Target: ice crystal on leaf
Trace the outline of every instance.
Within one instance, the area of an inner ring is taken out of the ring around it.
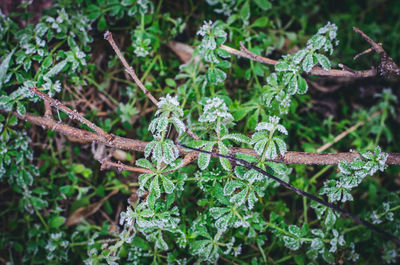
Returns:
[[[225,103],[221,98],[215,97],[216,98],[209,99],[207,100],[205,105],[203,114],[200,116],[199,121],[202,122],[206,122],[210,123],[215,122],[219,117],[224,125],[233,121],[233,116],[228,112],[228,108]]]

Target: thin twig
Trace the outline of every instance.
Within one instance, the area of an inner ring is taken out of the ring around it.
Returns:
[[[346,130],[335,137],[332,141],[325,144],[316,150],[318,154],[319,153],[320,153],[331,147],[332,145],[336,143],[342,139],[346,136],[365,124],[365,121],[359,121],[358,123],[352,126]],[[372,118],[379,114],[382,111],[377,111],[367,118],[367,121],[370,121],[371,119]]]
[[[39,126],[45,129],[49,129],[57,132],[69,137],[80,139],[85,142],[97,142],[105,144],[107,146],[125,150],[144,152],[147,142],[116,136],[112,143],[105,140],[97,134],[84,130],[75,128],[58,122],[52,119],[37,116],[28,113],[23,115],[13,112],[12,114],[18,117],[18,118]],[[362,158],[357,152],[335,153],[321,153],[323,154],[288,151],[283,157],[279,156],[271,161],[280,163],[289,164],[328,165],[335,165],[342,161],[350,162],[357,158]],[[254,149],[230,147],[229,149],[231,154],[243,153],[258,157]],[[400,165],[400,153],[389,153],[385,164],[392,165]],[[186,155],[188,152],[181,148],[179,148],[182,155]]]
[[[111,32],[107,31],[104,36],[104,37],[110,44],[114,50],[121,61],[126,70],[130,75],[135,82],[142,90],[149,99],[158,107],[158,100],[154,98],[152,94],[147,90],[141,81],[137,76],[135,73],[133,68],[129,66],[129,65],[124,57],[120,51],[113,38]],[[196,140],[199,140],[199,137],[186,126],[185,127],[185,132],[189,135]]]
[[[66,106],[61,103],[61,102],[50,97],[46,94],[38,90],[38,88],[34,86],[30,88],[30,92],[31,91],[35,94],[40,97],[45,101],[46,101],[52,106],[65,113],[69,116],[69,118],[76,120],[86,125],[93,130],[100,136],[104,138],[106,140],[110,142],[112,142],[114,136],[105,132],[105,131],[79,114],[76,110],[72,110]]]
[[[357,33],[361,35],[371,46],[374,51],[380,56],[380,63],[378,67],[378,71],[381,76],[388,78],[396,77],[397,79],[400,75],[400,69],[399,67],[388,54],[383,48],[382,45],[380,45],[373,40],[362,31],[359,29],[353,26],[353,30]]]
[[[158,100],[146,89],[144,85],[140,80],[135,73],[134,68],[130,67],[126,60],[120,51],[113,38],[111,32],[107,31],[104,36],[104,37],[110,44],[121,61],[126,70],[130,75],[135,82],[141,89],[148,98],[157,106],[158,106]]]
[[[353,27],[353,30],[357,33],[361,35],[371,46],[375,51],[378,54],[385,53],[385,51],[382,46],[383,45],[380,45],[374,41],[362,31],[358,28],[357,27]]]
[[[359,53],[353,57],[353,60],[357,60],[360,56],[367,54],[373,51],[373,50],[374,49],[370,48],[368,49],[367,49],[364,51],[360,53]],[[378,45],[382,46],[382,43],[378,43]]]
[[[258,167],[242,159],[237,158],[229,155],[223,155],[218,153],[210,152],[186,146],[178,143],[178,146],[194,151],[211,155],[215,157],[223,157],[240,164],[246,167],[246,168],[255,170],[260,173],[277,182],[286,188],[291,190],[295,192],[299,195],[310,199],[336,211],[344,216],[352,219],[357,223],[362,225],[382,235],[393,242],[399,246],[400,244],[400,240],[392,235],[382,230],[378,227],[341,208],[318,197],[310,193],[304,191],[293,186],[277,177]]]
[[[44,101],[44,103],[45,111],[44,116],[48,118],[53,118],[52,113],[52,111],[50,103],[48,101]]]
[[[107,167],[115,167],[119,170],[125,170],[133,172],[142,173],[152,173],[152,171],[148,169],[135,167],[124,164],[123,163],[119,161],[116,163],[109,160],[103,160],[99,162],[101,163],[101,165],[100,170],[104,170],[109,168]]]

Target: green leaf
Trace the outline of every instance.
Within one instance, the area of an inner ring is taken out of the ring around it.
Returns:
[[[231,133],[233,134],[228,134],[222,137],[223,141],[224,139],[228,139],[243,143],[248,143],[250,142],[250,138],[242,134],[236,133]]]
[[[65,218],[61,216],[56,216],[58,217],[54,217],[50,219],[49,226],[51,228],[57,229],[62,225],[64,224],[65,220]]]
[[[212,84],[217,84],[223,82],[226,78],[226,73],[218,68],[212,67],[214,68],[209,68],[206,73],[207,80]]]
[[[105,17],[106,16],[102,15],[99,20],[97,24],[97,27],[99,31],[104,31],[106,29],[107,25],[105,18]]]
[[[275,70],[279,72],[281,71],[284,72],[288,71],[289,67],[289,65],[285,62],[279,62],[279,63],[275,65]]]
[[[250,18],[250,6],[249,1],[246,1],[243,5],[240,10],[240,15],[243,20],[246,21]]]
[[[335,259],[332,253],[325,249],[325,250],[322,255],[323,259],[328,263],[330,264],[334,264],[335,263]]]
[[[272,4],[267,0],[254,0],[255,4],[263,10],[265,11],[271,8],[272,6]]]
[[[20,115],[24,115],[26,113],[26,109],[23,103],[18,101],[17,104],[17,111]]]
[[[229,159],[221,157],[219,157],[220,162],[224,169],[228,171],[232,170],[231,169],[231,165]],[[221,142],[223,141],[219,141],[218,143],[219,153],[225,155],[227,155],[229,153],[229,149]]]
[[[308,53],[305,58],[303,62],[303,65],[302,66],[304,71],[308,73],[310,72],[314,65],[314,58],[312,53]]]
[[[157,142],[158,141],[154,140],[150,142],[146,145],[144,153],[146,158],[150,155],[152,150],[157,143]]]
[[[160,197],[161,192],[160,189],[158,180],[158,176],[155,176],[150,184],[149,190],[149,194],[147,198],[148,202],[149,208],[154,208],[155,200]]]
[[[151,163],[151,162],[146,159],[145,159],[141,158],[143,159],[138,159],[136,162],[136,164],[137,166],[149,169],[155,171],[155,169]]]
[[[243,186],[243,184],[239,181],[229,181],[225,184],[224,189],[224,194],[225,196],[229,196],[238,188]],[[236,172],[236,167],[235,170]]]
[[[308,89],[308,85],[306,81],[301,75],[297,75],[298,85],[298,94],[304,94],[306,93]]]
[[[293,62],[297,65],[301,62],[308,52],[309,51],[305,49],[301,49],[303,50],[299,50],[294,56],[293,54]]]
[[[294,251],[300,248],[301,243],[299,239],[287,236],[284,236],[283,239],[284,242],[286,247]]]
[[[15,47],[7,56],[3,61],[0,66],[0,90],[3,87],[4,81],[6,77],[6,76],[9,66],[10,61],[16,49]]]
[[[275,143],[272,141],[271,140],[268,144],[266,151],[266,158],[269,159],[275,159],[277,156],[277,152]]]
[[[288,84],[288,88],[287,93],[291,95],[297,94],[296,93],[298,89],[298,84],[296,75],[292,74],[290,75],[292,76]]]
[[[165,81],[168,86],[175,88],[176,87],[176,83],[173,79],[169,78],[168,77]]]
[[[246,196],[248,192],[249,188],[248,187],[244,187],[243,190],[238,193],[235,194],[231,197],[230,202],[233,203],[238,204],[236,205],[241,205],[245,202]]]
[[[162,181],[163,181],[163,185],[165,192],[169,194],[173,192],[175,188],[175,186],[171,180],[165,176],[163,175],[161,175]]]
[[[67,63],[67,61],[65,60],[63,60],[57,64],[48,71],[44,76],[44,78],[50,78],[56,75],[64,68]]]
[[[207,168],[209,164],[211,156],[210,154],[200,153],[199,156],[198,161],[198,165],[201,170],[203,170]],[[207,144],[203,149],[203,150],[211,152],[213,147],[215,143],[214,142]]]
[[[261,17],[257,19],[251,24],[250,28],[251,27],[258,27],[262,28],[267,26],[269,21],[268,17]]]
[[[314,56],[317,58],[318,62],[322,67],[323,69],[328,71],[331,70],[331,65],[330,61],[325,55],[316,53]]]

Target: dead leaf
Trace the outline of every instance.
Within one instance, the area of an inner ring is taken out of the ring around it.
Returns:
[[[169,41],[167,44],[170,49],[176,54],[177,54],[180,59],[185,63],[188,63],[192,58],[193,53],[194,51],[193,47],[184,43],[173,41]],[[197,62],[200,61],[200,57],[198,56],[197,55],[194,59],[196,63]]]
[[[119,190],[115,189],[106,196],[99,201],[97,202],[84,207],[79,208],[70,215],[67,220],[66,223],[67,226],[71,226],[79,223],[84,219],[92,215],[98,211],[105,201],[109,199],[112,196],[116,194]]]

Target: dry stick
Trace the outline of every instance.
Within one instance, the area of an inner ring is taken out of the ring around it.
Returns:
[[[384,53],[385,53],[385,51],[382,46],[377,43],[374,41],[362,31],[356,27],[353,27],[353,30],[357,33],[361,35],[371,46],[375,51],[375,52],[379,54]]]
[[[396,244],[400,247],[400,240],[392,235],[382,230],[378,227],[341,208],[318,197],[314,195],[297,188],[282,180],[246,161],[229,155],[223,155],[218,153],[210,152],[186,146],[178,143],[178,146],[194,151],[211,155],[215,157],[222,157],[241,164],[247,168],[255,170],[260,173],[274,180],[279,183],[286,188],[291,190],[295,192],[299,195],[308,198],[340,213],[346,217],[353,219],[357,223],[362,225],[382,235]]]
[[[323,76],[347,77],[360,78],[370,77],[378,75],[376,69],[365,70],[357,71],[350,71],[334,69],[327,71],[320,67],[314,66],[311,71],[310,74],[314,75]],[[256,55],[245,48],[241,46],[241,51],[232,48],[225,45],[221,45],[220,48],[225,50],[229,53],[234,55],[239,56],[255,61],[265,64],[272,65],[276,65],[279,61],[268,58]]]
[[[113,39],[112,34],[111,32],[107,31],[104,36],[104,37],[110,44],[121,61],[126,70],[130,75],[135,82],[141,89],[148,98],[157,106],[158,104],[158,100],[148,91],[140,80],[135,73],[133,68],[129,66],[129,65],[126,60],[123,56],[118,47]]]
[[[120,170],[125,170],[133,172],[142,173],[150,173],[154,172],[148,169],[135,167],[124,164],[123,163],[119,161],[116,163],[109,160],[103,160],[99,162],[101,163],[101,165],[100,170],[104,170],[111,166],[114,167],[118,168]]]
[[[48,101],[44,101],[44,103],[45,111],[44,116],[48,118],[52,118],[52,111],[50,103]]]
[[[364,51],[358,54],[353,57],[353,60],[357,60],[360,56],[367,54],[373,51],[373,48],[368,48],[370,49],[367,49]],[[378,45],[382,46],[382,43],[378,43]]]
[[[380,56],[380,63],[378,67],[378,70],[381,76],[388,77],[399,77],[400,75],[400,68],[387,53],[383,48],[382,45],[380,45],[374,41],[362,31],[359,29],[353,26],[353,30],[357,33],[361,35],[372,47],[375,52]]]
[[[342,139],[346,136],[354,131],[361,126],[365,124],[365,121],[359,121],[359,122],[346,130],[335,137],[333,141],[325,144],[316,150],[317,153],[320,153],[324,151]],[[374,117],[380,113],[380,111],[377,111],[367,118],[367,121],[369,121]]]
[[[113,38],[111,32],[107,31],[104,36],[104,37],[110,44],[121,61],[126,70],[130,75],[135,82],[142,90],[147,97],[158,107],[158,100],[154,98],[154,97],[145,87],[141,81],[137,76],[135,73],[133,68],[129,66],[129,65],[124,57],[120,51]],[[199,137],[186,126],[185,125],[185,130],[190,136],[196,140],[199,140]]]
[[[144,152],[146,146],[148,142],[137,140],[116,136],[112,142],[108,142],[102,137],[94,133],[84,130],[75,128],[58,122],[53,119],[37,116],[28,113],[23,115],[13,112],[12,114],[18,117],[18,118],[39,126],[45,129],[49,129],[70,137],[82,140],[82,142],[97,142],[105,144],[107,146],[125,150]],[[341,161],[352,162],[354,159],[362,157],[357,152],[335,153],[321,153],[323,154],[288,151],[284,157],[280,156],[270,161],[287,164],[298,164],[321,165],[336,165]],[[242,153],[248,154],[255,157],[259,157],[253,149],[232,147],[229,150],[231,154]],[[400,153],[389,153],[385,164],[392,165],[400,165]],[[188,152],[181,148],[179,148],[181,154],[186,155]]]
[[[35,87],[33,87],[29,89],[32,92],[43,99],[43,100],[47,102],[52,106],[65,113],[72,119],[74,119],[86,125],[93,130],[100,136],[106,140],[110,142],[112,142],[114,136],[105,132],[105,131],[88,120],[86,119],[75,110],[72,111],[72,110],[61,103],[61,102],[50,97],[46,94],[40,91]]]

